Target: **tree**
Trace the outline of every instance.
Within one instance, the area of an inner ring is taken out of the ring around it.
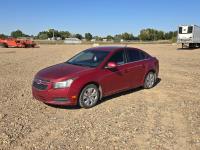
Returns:
[[[8,37],[8,36],[4,34],[0,34],[0,38],[2,38],[3,39]]]
[[[71,37],[71,33],[67,31],[60,31],[59,33],[60,37],[64,40],[66,38],[67,38]]]
[[[85,39],[88,41],[92,40],[93,37],[91,33],[85,33]]]
[[[121,35],[122,39],[127,40],[134,40],[134,38],[133,34],[130,34],[126,32]]]
[[[120,34],[118,34],[114,36],[114,40],[118,42],[120,42],[122,39],[122,35]]]
[[[140,35],[139,36],[141,40],[146,41],[161,40],[165,39],[164,32],[163,31],[159,31],[154,29],[147,28],[149,29],[144,29],[140,31]]]
[[[104,39],[102,37],[98,36],[94,36],[93,38],[97,41],[102,41]]]
[[[44,39],[48,39],[49,37],[49,35],[47,31],[43,31],[38,33],[37,38],[44,40]]]
[[[42,33],[37,37],[40,39],[44,40],[48,39],[48,34],[46,33]]]
[[[109,35],[105,38],[109,41],[111,41],[115,38],[113,36]]]
[[[56,37],[60,37],[60,35],[58,31],[58,30],[53,29],[49,29],[48,33],[48,37],[51,38]]]
[[[154,39],[154,35],[152,34],[152,30],[150,29],[144,29],[140,31],[140,35],[139,36],[141,40],[145,41],[149,41]]]
[[[164,34],[164,32],[162,31],[158,31],[156,35],[157,40],[164,40],[165,39]]]
[[[16,30],[16,31],[11,32],[11,36],[15,38],[24,37],[29,37],[29,36],[25,34],[20,30]]]
[[[75,37],[81,40],[83,39],[83,36],[80,34],[76,34]]]
[[[168,31],[170,32],[166,32],[164,35],[164,38],[167,40],[173,39],[173,38],[177,37],[177,31]]]
[[[140,36],[139,34],[140,39],[145,41],[156,40],[170,40],[176,37],[177,37],[177,31],[172,32],[174,31],[172,31],[164,33],[165,32],[153,29],[144,29],[140,31]]]

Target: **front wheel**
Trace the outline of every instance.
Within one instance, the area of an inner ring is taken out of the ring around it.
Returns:
[[[97,86],[93,84],[89,84],[91,85],[88,85],[82,90],[80,95],[79,98],[79,105],[83,108],[90,108],[96,105],[99,99],[100,95],[100,94],[99,90]]]
[[[153,88],[155,84],[157,79],[156,75],[157,74],[153,72],[149,72],[146,76],[144,82],[144,88],[147,89]]]

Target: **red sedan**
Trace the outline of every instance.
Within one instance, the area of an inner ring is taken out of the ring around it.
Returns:
[[[33,95],[36,99],[48,104],[59,105],[78,105],[85,108],[90,108],[96,105],[99,100],[103,97],[107,96],[123,91],[143,86],[145,89],[149,89],[153,87],[157,80],[159,69],[159,62],[156,58],[151,56],[145,52],[141,50],[136,48],[122,47],[98,47],[94,48],[91,48],[81,52],[66,62],[49,67],[42,70],[37,73],[33,81],[32,90]]]

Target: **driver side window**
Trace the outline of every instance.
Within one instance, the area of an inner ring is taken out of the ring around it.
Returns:
[[[118,64],[119,65],[121,65],[125,63],[124,54],[124,50],[122,50],[117,52],[112,56],[111,57],[109,60],[109,62],[114,62]]]

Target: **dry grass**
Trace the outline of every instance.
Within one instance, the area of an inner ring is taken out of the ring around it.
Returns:
[[[167,45],[149,45],[133,45],[132,46],[141,48],[160,59],[160,75],[161,81],[156,87],[150,90],[135,90],[107,98],[104,102],[91,109],[80,109],[65,107],[58,108],[49,106],[33,99],[31,93],[31,84],[35,73],[42,68],[65,61],[76,53],[86,48],[90,47],[90,45],[68,46],[63,45],[45,46],[41,46],[41,48],[31,49],[0,49],[0,149],[39,149],[115,149],[173,149],[177,150],[190,149],[200,149],[200,53],[200,49],[186,51],[177,50],[177,46]]]

